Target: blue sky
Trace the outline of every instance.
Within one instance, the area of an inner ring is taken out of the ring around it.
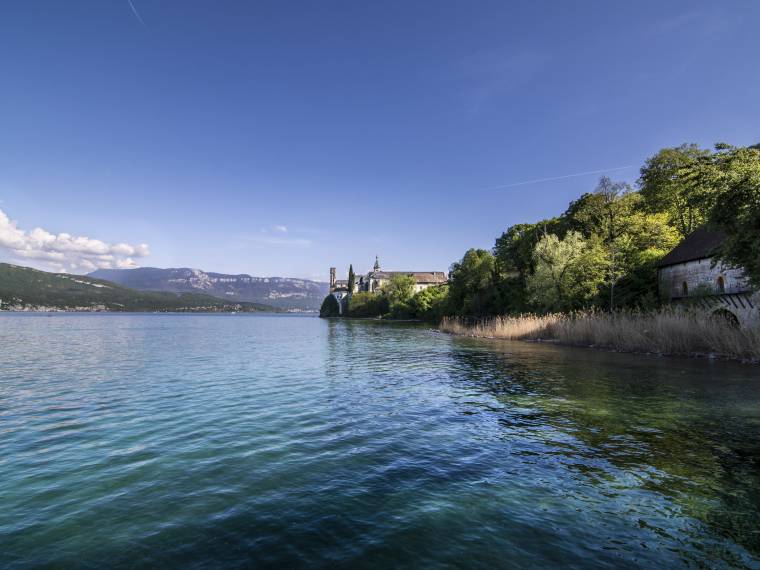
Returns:
[[[546,2],[355,2],[240,2],[131,0],[91,1],[5,2],[0,32],[0,260],[80,272],[94,265],[191,266],[213,271],[326,279],[329,265],[367,270],[378,253],[386,269],[445,270],[470,247],[488,247],[510,225],[561,213],[571,199],[594,188],[598,174],[497,188],[527,181],[614,168],[611,177],[634,182],[641,162],[660,148],[685,142],[749,144],[760,142],[760,73],[758,69],[760,2]]]

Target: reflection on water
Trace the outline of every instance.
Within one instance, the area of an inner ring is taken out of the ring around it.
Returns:
[[[740,364],[627,355],[533,344],[448,337],[421,326],[277,316],[119,315],[1,316],[0,320],[0,526],[0,567],[113,566],[207,567],[213,565],[368,567],[455,565],[459,567],[758,567],[760,562],[760,371]]]
[[[683,545],[682,554],[688,559],[690,547],[709,552],[711,556],[741,566],[742,558],[723,541],[735,542],[757,557],[760,552],[760,384],[756,369],[742,365],[566,350],[521,343],[487,343],[459,340],[455,358],[462,361],[463,379],[475,386],[486,385],[502,408],[501,424],[506,438],[519,433],[523,442],[540,445],[540,462],[552,456],[558,465],[603,490],[603,502],[615,502],[622,496],[640,492],[643,505],[662,503],[656,517],[636,520],[640,526]],[[689,517],[680,528],[672,529],[672,516]],[[489,349],[497,346],[501,353],[496,359]],[[522,449],[527,456],[537,453],[535,449]],[[701,560],[702,551],[693,559]]]

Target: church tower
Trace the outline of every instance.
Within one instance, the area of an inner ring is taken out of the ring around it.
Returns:
[[[336,269],[335,267],[331,267],[329,271],[330,271],[330,283],[329,288],[330,286],[330,293],[331,292],[335,289],[336,279]]]
[[[374,272],[380,271],[380,265],[378,256],[376,254],[376,257],[373,270],[376,271]]]

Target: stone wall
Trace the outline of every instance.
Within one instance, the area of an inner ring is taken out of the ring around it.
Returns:
[[[338,291],[334,291],[330,293],[337,301],[339,310],[339,315],[342,315],[346,307],[348,292],[343,290]]]
[[[712,259],[701,259],[659,269],[659,288],[662,299],[678,303],[692,305],[709,312],[726,311],[734,315],[741,324],[760,327],[760,292],[753,291],[748,285],[741,270],[727,268],[718,263],[714,265]]]

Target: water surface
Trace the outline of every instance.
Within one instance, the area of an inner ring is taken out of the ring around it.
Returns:
[[[0,324],[0,567],[127,568],[156,567],[390,567],[760,567],[760,373],[756,367],[731,363],[626,355],[531,344],[454,338],[417,326],[319,320],[307,317],[239,315],[4,315]]]

